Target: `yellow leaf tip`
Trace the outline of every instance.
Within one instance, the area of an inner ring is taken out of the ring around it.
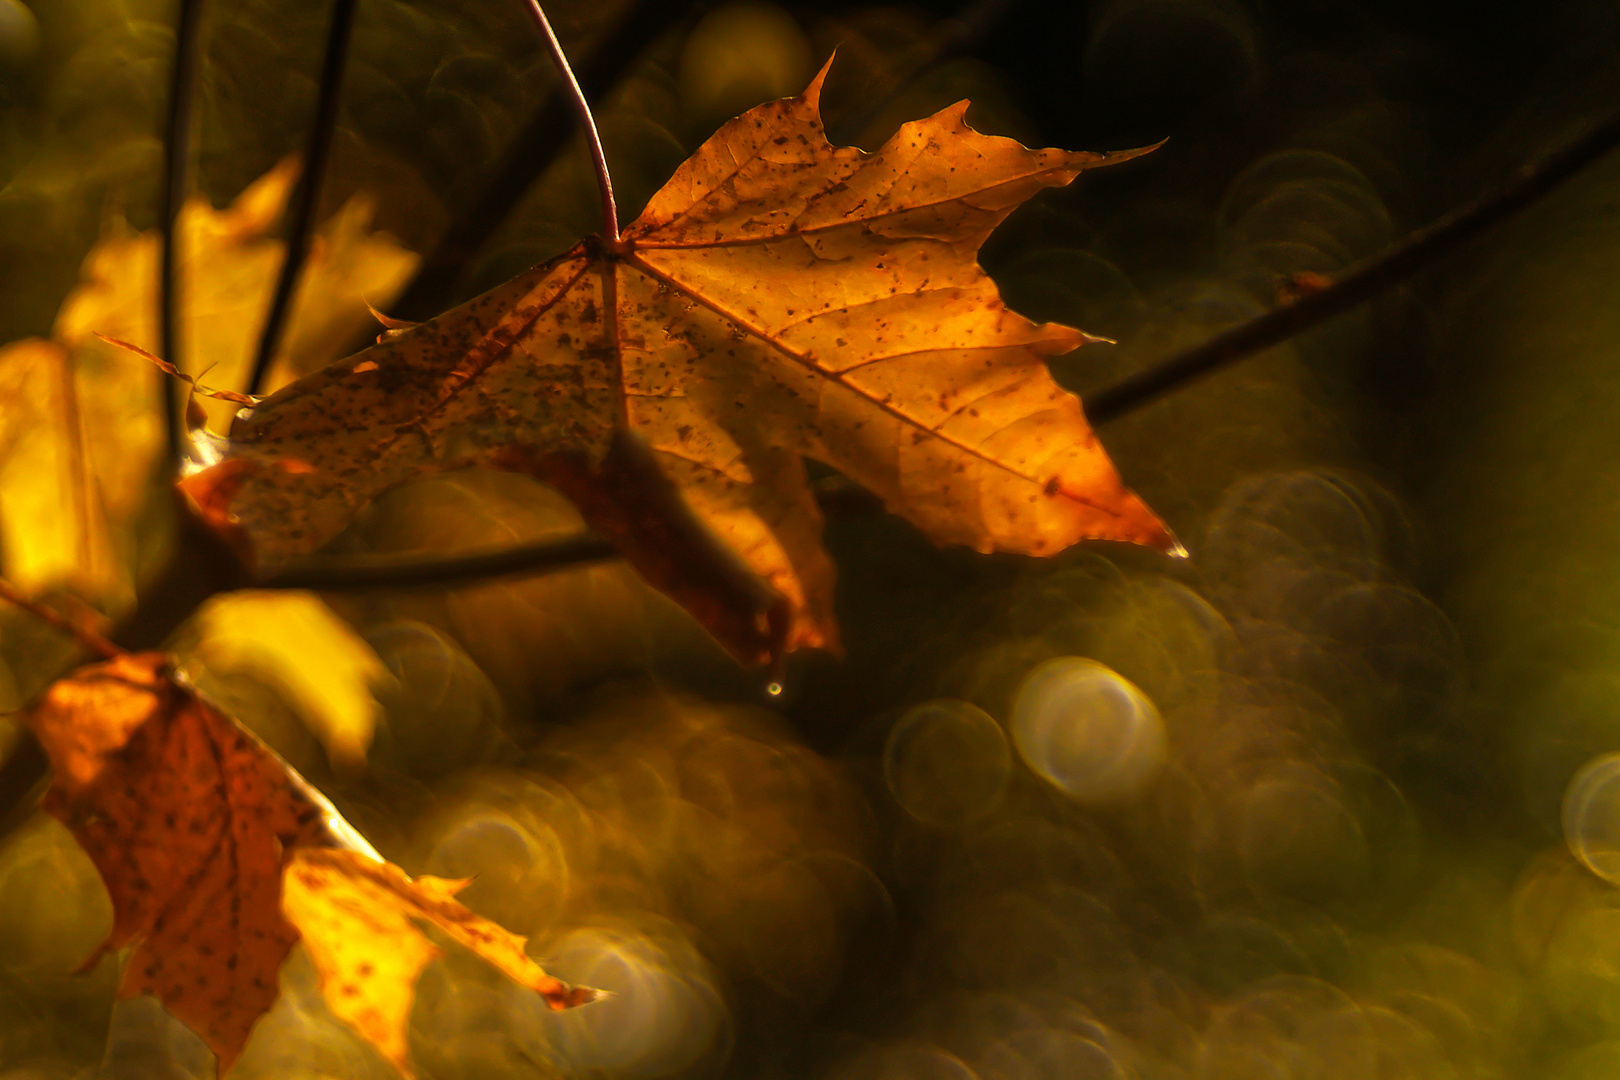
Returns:
[[[806,88],[799,96],[799,100],[819,112],[820,108],[820,98],[825,79],[837,55],[836,47]]]

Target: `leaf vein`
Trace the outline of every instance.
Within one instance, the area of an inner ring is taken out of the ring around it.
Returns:
[[[819,366],[807,356],[772,338],[767,331],[750,323],[672,276],[631,254],[625,258],[626,263],[635,266],[648,276],[678,291],[778,352],[800,366],[842,386],[885,414],[966,454],[1026,482],[1035,483],[1035,478],[992,458],[979,449],[930,429],[922,422],[862,389],[846,382],[834,373]]]

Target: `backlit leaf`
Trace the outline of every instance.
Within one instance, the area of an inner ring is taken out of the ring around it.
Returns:
[[[1175,548],[1168,530],[1120,481],[1073,398],[1050,379],[1043,359],[1080,347],[1088,336],[1066,326],[1033,323],[1007,310],[975,259],[980,244],[1011,210],[1043,188],[1066,184],[1084,169],[1133,157],[1032,149],[973,131],[963,120],[966,102],[904,127],[875,154],[831,146],[823,136],[818,103],[824,71],[800,97],[762,106],[727,124],[680,167],[615,247],[595,239],[434,320],[300,381],[238,417],[231,430],[236,458],[305,461],[311,472],[250,471],[231,505],[270,565],[322,545],[374,496],[425,471],[486,463],[529,472],[561,488],[594,526],[614,536],[644,576],[684,603],[741,658],[760,661],[792,648],[837,643],[831,608],[833,573],[802,461],[816,458],[862,483],[938,542],[1044,556],[1091,537]],[[780,610],[728,582],[725,558],[736,557],[780,596]],[[678,514],[690,513],[724,551],[706,556]]]
[[[186,201],[177,224],[181,271],[183,359],[187,372],[223,389],[240,388],[247,378],[285,247],[273,235],[298,173],[297,159],[288,158],[249,186],[226,209],[216,210],[200,197]],[[273,387],[332,361],[372,323],[367,303],[385,306],[414,270],[418,258],[385,235],[368,231],[373,207],[359,195],[340,208],[314,235],[271,380]],[[82,282],[58,313],[52,336],[66,343],[113,354],[119,364],[133,361],[93,335],[107,335],[161,355],[157,324],[158,236],[152,231],[135,234],[115,219],[83,266]],[[204,401],[212,421],[224,428],[236,405]]]
[[[117,459],[121,449],[139,462],[157,431],[139,412],[130,410],[121,394],[134,390],[123,372],[82,371],[74,353],[57,342],[29,339],[0,348],[0,565],[8,578],[29,594],[64,585],[84,597],[115,607],[129,598],[130,584],[108,526],[109,510],[121,519],[134,511],[146,478]]]
[[[50,341],[31,339],[0,347],[0,571],[30,594],[64,586],[105,608],[115,609],[131,598],[125,526],[147,501],[164,435],[156,378],[146,361],[97,337],[101,333],[157,352],[157,233],[134,233],[114,215],[83,265],[80,283],[61,304]],[[179,218],[186,362],[193,372],[207,370],[210,384],[240,386],[247,374],[285,245],[271,237],[296,176],[296,163],[288,160],[251,185],[228,209],[216,210],[200,199],[188,200]],[[329,362],[373,322],[366,303],[386,304],[413,270],[418,259],[385,236],[369,232],[370,204],[358,196],[339,210],[315,235],[272,382],[273,386]],[[200,402],[223,425],[238,406],[229,402]]]

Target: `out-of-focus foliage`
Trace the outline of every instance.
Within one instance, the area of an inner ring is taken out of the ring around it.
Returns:
[[[115,611],[130,601],[139,516],[151,496],[158,450],[163,441],[158,377],[145,361],[94,336],[101,333],[156,352],[159,239],[154,231],[136,234],[115,214],[84,262],[80,283],[61,303],[49,341],[26,339],[0,349],[0,561],[8,577],[29,592],[62,585]],[[272,238],[297,172],[290,159],[251,185],[223,212],[198,199],[188,200],[178,220],[183,307],[182,338],[188,371],[206,372],[211,383],[230,388],[245,382],[285,245]],[[315,238],[271,384],[332,361],[373,321],[365,303],[387,304],[417,262],[388,237],[369,232],[370,203],[356,196],[325,224]],[[236,406],[206,399],[200,402],[224,428]]]
[[[290,157],[243,190],[226,209],[218,212],[199,199],[188,200],[177,224],[183,302],[180,341],[188,372],[222,388],[240,388],[248,379],[273,286],[283,260],[284,244],[273,236],[297,176],[298,162]],[[388,236],[370,231],[373,208],[369,198],[357,195],[340,208],[314,235],[266,391],[336,360],[375,322],[366,304],[384,309],[415,268],[418,259]],[[158,354],[157,309],[159,238],[155,232],[136,234],[114,221],[85,262],[81,283],[59,312],[53,336],[76,347],[103,333]],[[212,427],[224,432],[237,405],[201,398]]]
[[[130,358],[99,358],[91,372],[81,373],[78,353],[59,342],[29,339],[0,348],[0,555],[8,578],[30,593],[61,585],[117,608],[130,599],[130,582],[121,552],[115,550],[109,518],[124,524],[138,509],[146,490],[153,439],[162,437],[148,415],[129,407],[130,400],[145,402],[152,377]]]

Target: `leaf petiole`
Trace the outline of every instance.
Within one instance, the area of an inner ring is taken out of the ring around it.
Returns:
[[[601,200],[603,228],[602,235],[610,249],[618,247],[620,237],[617,220],[617,211],[611,178],[597,127],[588,103],[562,48],[538,0],[528,0],[528,5],[541,30],[553,59],[569,91],[582,125],[591,154]]]

